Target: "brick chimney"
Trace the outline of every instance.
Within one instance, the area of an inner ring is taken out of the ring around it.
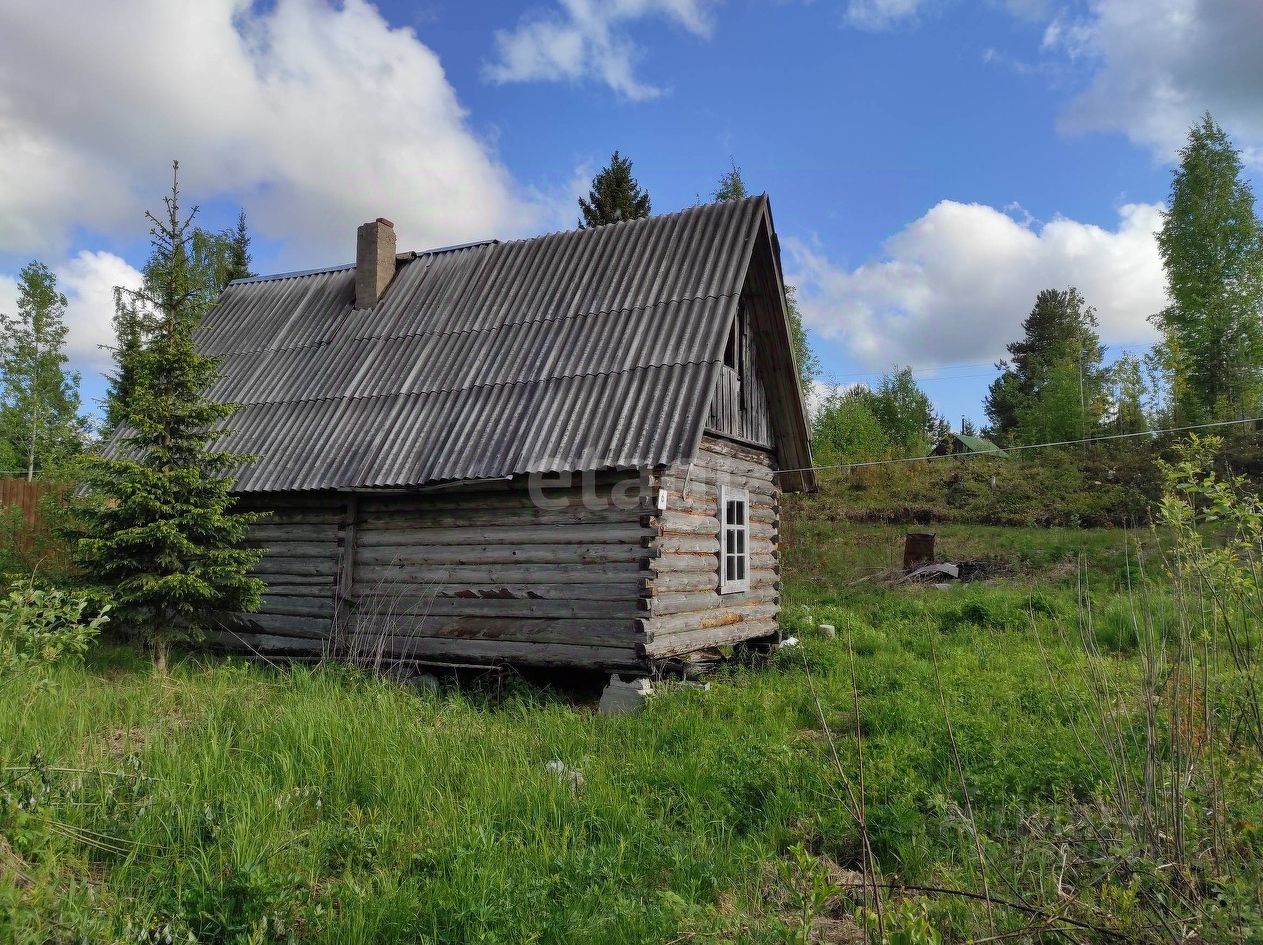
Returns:
[[[374,221],[363,224],[358,228],[355,283],[355,308],[360,309],[373,307],[381,298],[396,272],[396,238],[392,221],[379,217]]]

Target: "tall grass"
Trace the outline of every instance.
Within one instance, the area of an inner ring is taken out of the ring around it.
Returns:
[[[1078,532],[1083,557],[1065,563],[1074,534],[973,528],[940,535],[940,543],[1017,562],[1004,579],[945,590],[851,584],[860,543],[832,539],[828,520],[797,518],[787,527],[795,546],[784,628],[803,642],[758,666],[730,666],[705,690],[667,684],[638,717],[601,717],[566,693],[514,682],[491,693],[448,688],[418,695],[371,673],[331,665],[284,670],[190,656],[158,678],[130,650],[98,649],[84,665],[57,665],[9,687],[0,706],[0,942],[785,942],[877,940],[923,945],[941,941],[1252,941],[1263,935],[1263,770],[1256,740],[1258,618],[1245,579],[1228,595],[1217,553],[1231,544],[1222,515],[1209,536],[1203,495],[1183,540],[1109,532]],[[846,525],[882,548],[900,533]],[[1232,558],[1239,575],[1255,574],[1247,541]],[[815,635],[818,622],[837,626],[836,640]]]

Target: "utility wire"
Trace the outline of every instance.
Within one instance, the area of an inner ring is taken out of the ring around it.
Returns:
[[[1064,446],[1069,446],[1139,437],[1150,437],[1220,427],[1261,422],[1263,417],[1211,422],[1179,427],[1128,433],[1113,434],[1077,439],[1003,447],[1004,453]],[[777,474],[844,469],[851,469],[941,459],[993,456],[1002,451],[998,447],[994,450],[986,450],[975,452],[910,457],[778,470]]]

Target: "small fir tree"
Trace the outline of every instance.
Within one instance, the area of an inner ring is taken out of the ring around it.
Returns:
[[[85,577],[114,603],[114,622],[151,647],[158,671],[165,672],[168,647],[174,641],[197,638],[219,612],[257,609],[263,584],[246,573],[262,556],[262,550],[240,548],[248,527],[261,516],[233,512],[232,471],[248,458],[215,449],[222,425],[236,407],[211,401],[207,395],[218,374],[218,362],[196,351],[192,335],[203,313],[204,298],[190,256],[192,214],[181,216],[177,163],[173,165],[173,184],[162,220],[149,213],[154,251],[143,290],[126,294],[130,342],[118,370],[127,377],[126,399],[110,404],[119,427],[110,456],[91,457],[84,465],[82,478],[86,494],[74,511],[79,530],[75,558]]]
[[[578,198],[582,217],[578,224],[581,229],[648,217],[652,213],[649,194],[642,190],[632,174],[632,162],[616,150],[611,157],[610,163],[595,176],[587,199]]]
[[[88,433],[86,420],[80,415],[79,374],[67,370],[65,309],[68,300],[58,291],[56,277],[46,265],[34,260],[20,271],[16,315],[0,314],[0,439],[5,443],[0,449],[7,463],[19,462],[28,481],[65,463],[82,450]]]

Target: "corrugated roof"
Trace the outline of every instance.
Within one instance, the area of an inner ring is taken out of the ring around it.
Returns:
[[[354,310],[354,269],[347,267],[233,282],[199,328],[200,349],[223,359],[213,397],[241,404],[219,446],[260,457],[238,473],[238,491],[419,486],[429,482],[565,470],[636,467],[685,462],[695,454],[728,331],[760,227],[772,228],[766,197],[707,205],[644,220],[505,243],[481,243],[401,257],[398,273],[380,302],[372,309]]]
[[[991,441],[981,436],[966,434],[952,434],[953,439],[961,444],[964,452],[977,453],[988,453],[1000,457],[1007,457],[1008,453]]]

